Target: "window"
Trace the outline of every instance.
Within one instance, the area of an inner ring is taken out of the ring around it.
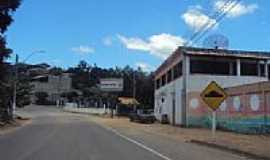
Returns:
[[[191,74],[197,73],[199,74],[203,74],[220,75],[236,75],[236,62],[230,61],[232,62],[220,61],[215,61],[214,59],[210,60],[204,59],[192,59],[190,63],[190,70]]]
[[[258,68],[257,63],[247,62],[248,61],[244,62],[246,61],[241,61],[241,75],[252,76],[257,76],[258,74]]]
[[[167,73],[167,83],[171,82],[172,80],[172,70],[169,70]]]
[[[160,87],[160,79],[157,79],[156,82],[156,89],[159,89]]]
[[[265,76],[265,65],[264,64],[260,64],[260,76],[263,76],[261,77]]]
[[[174,72],[174,79],[176,79],[181,76],[182,76],[182,62],[179,62],[179,63],[175,65],[173,70]]]
[[[162,83],[162,85],[163,87],[166,83],[166,75],[167,74],[163,75],[161,79]]]

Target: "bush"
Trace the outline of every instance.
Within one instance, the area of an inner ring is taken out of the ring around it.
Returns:
[[[44,105],[48,102],[47,97],[48,99],[48,93],[44,92],[36,92],[35,95],[37,99],[36,102],[36,104]]]

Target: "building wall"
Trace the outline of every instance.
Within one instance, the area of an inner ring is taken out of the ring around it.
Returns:
[[[240,85],[253,83],[267,81],[268,79],[264,77],[252,76],[224,76],[210,75],[196,74],[192,74],[188,76],[187,83],[187,92],[198,91],[202,91],[211,81],[215,81],[224,88],[236,86]]]
[[[182,49],[180,48],[171,56],[157,69],[155,77],[156,83],[160,84],[160,79],[164,79],[164,75],[170,75],[168,71],[175,68],[173,66],[178,63],[181,63],[182,76],[170,83],[165,85],[161,83],[164,86],[160,88],[158,84],[156,88],[158,88],[155,92],[155,111],[156,117],[160,120],[162,114],[168,114],[171,123],[172,121],[172,105],[173,107],[172,100],[174,96],[176,101],[176,124],[181,125],[210,127],[211,113],[199,96],[202,91],[211,81],[215,81],[223,87],[228,88],[236,86],[268,81],[268,61],[270,57],[266,53],[264,58],[260,52],[253,53],[241,51],[241,53],[238,51],[223,51],[199,49]],[[246,132],[251,132],[250,128],[245,131],[245,125],[241,125],[244,127],[239,127],[240,124],[249,123],[249,121],[245,122],[244,119],[248,119],[249,116],[237,116],[240,115],[244,115],[250,111],[247,109],[242,112],[241,110],[236,112],[232,110],[224,111],[227,114],[221,113],[223,114],[218,113],[222,118],[218,119],[220,128],[221,127],[231,130]],[[246,105],[245,109],[249,106],[243,102],[255,103],[252,100],[248,100],[247,97],[251,99],[259,99],[259,104],[261,104],[261,100],[265,95],[261,96],[258,92],[255,97],[249,93],[255,93],[254,90],[242,96],[243,93],[235,93],[234,96],[239,94],[238,98],[230,101],[228,97],[228,103],[224,102],[223,106],[228,104],[230,106],[237,104],[238,106]],[[216,61],[222,62],[226,61],[228,63],[216,64]],[[258,118],[254,120],[260,124],[262,121]],[[244,120],[239,123],[237,119],[240,117]],[[265,121],[268,114],[263,116]],[[161,102],[162,97],[164,97],[165,101]],[[253,131],[257,133],[257,128]],[[249,75],[257,75],[255,76],[247,76]],[[171,94],[175,91],[175,95]],[[196,74],[198,73],[204,73],[202,74]]]
[[[182,86],[183,82],[181,77],[162,87],[155,91],[155,115],[158,120],[161,120],[161,115],[163,114],[167,114],[170,122],[171,124],[173,121],[173,98],[175,98],[175,123],[177,124],[181,124],[182,120],[181,122],[182,109],[181,107],[182,101],[182,97],[181,95],[183,87]],[[164,102],[162,104],[162,97],[164,98]]]
[[[65,74],[61,76],[57,76],[49,75],[48,78],[48,82],[43,82],[35,81],[31,83],[35,86],[34,87],[33,92],[47,92],[50,100],[54,101],[59,98],[60,94],[64,92],[68,92],[71,91],[72,87],[72,80],[69,76],[68,74]]]
[[[215,81],[223,87],[231,87],[240,85],[253,83],[267,81],[267,78],[263,77],[251,76],[226,76],[204,75],[199,75],[193,74],[195,75],[189,75],[187,81],[187,109],[186,113],[187,117],[187,125],[194,126],[201,126],[206,127],[210,126],[211,118],[211,113],[201,100],[200,95],[202,91],[211,81]],[[182,101],[183,81],[183,77],[181,77],[164,86],[155,91],[155,115],[158,120],[161,120],[161,114],[167,114],[171,124],[173,121],[173,95],[175,99],[175,121],[176,125],[182,125]],[[162,98],[163,97],[164,101],[162,104]]]
[[[256,83],[234,87],[230,87],[226,88],[226,91],[229,96],[221,105],[217,112],[217,127],[222,129],[245,133],[261,133],[270,132],[270,82],[260,82]],[[187,101],[188,111],[187,113],[188,125],[191,126],[210,127],[211,125],[212,112],[206,105],[202,100],[200,96],[201,91],[192,90],[188,94],[188,103]]]

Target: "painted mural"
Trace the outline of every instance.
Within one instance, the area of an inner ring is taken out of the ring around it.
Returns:
[[[258,92],[246,93],[243,91],[239,94],[231,95],[230,92],[228,98],[222,103],[220,107],[217,111],[217,129],[227,130],[244,133],[270,133],[270,92]],[[202,100],[199,92],[192,92],[188,94],[188,109],[187,114],[188,126],[211,127],[211,111]]]

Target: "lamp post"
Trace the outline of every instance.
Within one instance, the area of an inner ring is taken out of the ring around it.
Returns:
[[[18,73],[18,68],[19,58],[18,54],[15,54],[16,59],[15,60],[15,74],[14,83],[13,96],[12,111],[12,115],[15,116],[16,107],[17,93],[17,89]],[[23,63],[24,63],[32,56],[37,53],[45,53],[45,51],[41,50],[37,50],[39,51],[35,51],[28,55],[22,62]]]

